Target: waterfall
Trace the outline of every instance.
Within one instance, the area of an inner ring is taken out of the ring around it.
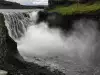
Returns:
[[[29,17],[26,16],[22,13],[17,13],[19,12],[15,13],[17,12],[11,12],[13,13],[10,12],[6,13],[8,12],[4,13],[3,12],[5,20],[5,24],[7,27],[10,37],[12,37],[14,40],[19,39],[20,39],[20,37],[24,36],[25,31],[26,31],[28,26],[29,26],[31,21],[30,21]]]
[[[11,37],[17,42],[17,46],[19,53],[23,56],[26,61],[34,61],[31,59],[35,56],[37,56],[37,58],[43,58],[45,62],[52,61],[54,64],[55,62],[61,66],[65,67],[66,69],[66,62],[68,62],[68,60],[71,60],[77,63],[86,64],[90,64],[92,61],[91,62],[92,58],[94,63],[95,61],[96,57],[98,61],[100,54],[99,56],[98,50],[99,48],[100,40],[99,42],[100,32],[96,29],[98,29],[98,25],[97,21],[89,19],[85,19],[83,18],[79,20],[75,20],[72,25],[73,25],[73,29],[74,28],[72,32],[68,34],[66,33],[61,33],[63,32],[59,29],[61,28],[50,28],[48,27],[48,23],[44,22],[41,22],[38,24],[35,23],[38,17],[37,12],[32,11],[31,16],[30,13],[22,14],[24,13],[15,12],[11,13],[3,13],[5,18],[5,24],[8,30],[10,37]],[[59,58],[57,59],[56,57],[58,56]],[[26,16],[26,14],[29,15],[29,16]],[[96,55],[97,53],[98,53],[98,55]],[[53,59],[50,58],[53,57]],[[27,57],[29,58],[26,58]]]

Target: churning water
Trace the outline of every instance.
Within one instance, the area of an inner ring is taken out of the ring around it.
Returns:
[[[98,56],[96,56],[97,51],[98,51],[100,46],[99,45],[99,34],[100,34],[98,30],[97,31],[98,25],[98,23],[96,21],[87,19],[81,19],[74,22],[73,25],[74,28],[73,31],[70,32],[70,34],[66,33],[62,34],[64,33],[58,28],[49,28],[48,26],[48,22],[41,22],[38,24],[36,24],[36,21],[38,17],[37,11],[32,11],[34,12],[28,12],[26,13],[30,16],[26,16],[25,14],[13,12],[7,13],[3,13],[5,18],[5,24],[8,30],[10,37],[12,37],[17,43],[17,47],[19,52],[26,60],[27,61],[33,60],[29,58],[33,58],[35,56],[41,58],[48,59],[49,62],[54,60],[49,59],[49,58],[54,57],[54,59],[55,62],[56,61],[55,57],[59,56],[58,57],[60,62],[65,62],[61,64],[59,63],[61,65],[64,67],[66,66],[65,60],[67,63],[67,60],[76,60],[74,61],[79,60],[76,62],[82,61],[83,63],[81,64],[88,64],[92,63],[92,59],[94,62],[96,57],[98,61]],[[57,61],[58,62],[58,58]]]

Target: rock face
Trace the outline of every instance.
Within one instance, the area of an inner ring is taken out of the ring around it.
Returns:
[[[4,59],[6,55],[7,50],[6,49],[6,44],[5,41],[6,43],[6,38],[7,30],[5,26],[4,27],[5,22],[4,24],[4,18],[2,14],[0,14],[0,63],[1,65],[4,61]]]

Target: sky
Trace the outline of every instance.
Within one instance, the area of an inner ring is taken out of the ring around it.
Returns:
[[[48,5],[48,0],[7,0],[5,1],[17,2],[23,5]]]

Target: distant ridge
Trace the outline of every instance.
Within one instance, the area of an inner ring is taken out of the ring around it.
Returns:
[[[0,9],[30,9],[41,8],[39,9],[43,8],[47,8],[49,6],[44,5],[32,6],[25,5],[21,5],[20,3],[13,2],[2,0],[0,0]]]

